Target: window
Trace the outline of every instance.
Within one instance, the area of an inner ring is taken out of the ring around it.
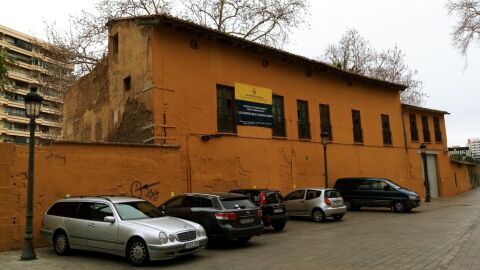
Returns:
[[[390,191],[392,190],[391,186],[384,182],[379,180],[375,180],[371,181],[372,186],[372,190],[379,190]]]
[[[422,126],[423,138],[424,142],[428,142],[427,143],[431,142],[429,127],[428,120],[427,116],[422,116],[421,118],[422,122]]]
[[[361,126],[360,111],[356,110],[352,110],[352,116],[353,130],[354,142],[357,143],[363,143],[363,135]]]
[[[178,197],[176,198],[175,198],[171,200],[165,204],[166,208],[176,208],[181,207],[182,203],[183,197]]]
[[[79,204],[78,202],[60,202],[55,204],[48,210],[47,215],[51,215],[74,218],[76,215],[77,208]]]
[[[316,199],[314,198],[316,198],[320,197],[321,193],[321,191],[315,190],[309,190],[307,191],[306,200]]]
[[[305,191],[303,188],[302,190],[298,190],[293,192],[289,194],[285,197],[285,200],[293,200],[304,199]]]
[[[411,139],[413,142],[417,142],[419,141],[417,125],[416,120],[416,115],[412,113],[410,114],[409,115],[410,127]]]
[[[383,143],[386,145],[392,145],[391,130],[390,131],[389,115],[382,114],[381,117],[381,122],[383,138]]]
[[[286,137],[285,123],[284,110],[284,101],[282,96],[274,95],[272,97],[272,104],[273,124],[272,135],[278,137]]]
[[[217,119],[218,131],[221,132],[232,133],[236,133],[235,111],[234,104],[234,88],[232,87],[217,85]]]
[[[107,204],[101,203],[96,203],[92,206],[91,213],[91,219],[97,221],[104,221],[104,218],[107,216],[113,216],[113,214],[112,210]]]
[[[80,219],[91,220],[91,214],[93,207],[94,203],[90,202],[82,202],[79,207],[78,210],[78,218]]]
[[[308,105],[307,101],[297,100],[297,105],[298,125],[298,133],[299,139],[309,139],[311,138],[310,131],[310,127],[308,109]]]
[[[222,206],[226,209],[239,209],[252,208],[257,207],[247,198],[225,198],[221,200],[221,202]]]
[[[329,135],[329,139],[331,142],[333,137],[330,119],[329,105],[321,104],[320,105],[320,124],[321,132],[326,131],[327,131]]]
[[[435,142],[442,142],[442,135],[440,127],[440,121],[438,117],[434,117],[433,119],[434,125],[434,130]]]
[[[356,186],[356,189],[359,190],[370,190],[370,181],[368,180],[365,180],[361,181],[355,184],[358,184],[358,186]]]
[[[112,37],[112,51],[114,56],[116,56],[118,53],[119,46],[119,42],[118,33],[116,34]]]
[[[127,76],[129,77],[124,78],[124,91],[129,91],[131,88],[131,76]]]

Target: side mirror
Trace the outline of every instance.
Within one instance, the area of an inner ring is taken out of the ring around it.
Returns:
[[[162,216],[166,216],[167,215],[166,212],[166,207],[167,206],[164,205],[160,206],[160,211],[162,215]]]
[[[384,186],[384,190],[386,191],[390,191],[391,189],[391,187],[389,186]]]
[[[106,216],[105,218],[104,216],[104,220],[105,222],[114,223],[115,221],[115,217],[113,216]]]

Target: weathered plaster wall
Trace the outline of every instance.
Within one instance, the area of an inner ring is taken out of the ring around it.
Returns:
[[[39,232],[42,216],[46,209],[52,202],[69,194],[70,196],[91,195],[132,195],[131,187],[136,180],[144,184],[157,184],[148,189],[143,190],[141,196],[157,205],[171,196],[172,192],[178,194],[186,191],[185,170],[181,157],[177,148],[167,148],[156,146],[134,146],[79,144],[53,144],[55,145],[36,148],[34,194],[34,229],[35,245],[46,245],[40,239]],[[20,248],[23,241],[25,218],[26,190],[28,154],[28,147],[11,144],[0,143],[0,251]],[[141,195],[134,188],[133,195]]]
[[[65,123],[64,139],[74,141],[124,142],[135,143],[153,143],[153,114],[152,105],[151,58],[150,33],[148,29],[140,31],[136,28],[131,27],[132,22],[124,22],[113,27],[110,32],[109,50],[113,51],[113,40],[115,36],[118,41],[118,48],[116,53],[112,53],[89,74],[79,80],[66,94],[64,102]]]

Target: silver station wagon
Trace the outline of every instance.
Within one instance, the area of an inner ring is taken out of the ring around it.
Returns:
[[[302,188],[294,191],[284,197],[284,201],[287,209],[288,216],[296,216],[311,217],[313,220],[318,222],[323,221],[328,217],[332,217],[336,221],[341,220],[346,212],[346,207],[343,198],[338,190],[319,188]]]
[[[150,260],[160,260],[173,258],[177,256],[193,253],[205,248],[208,241],[204,228],[196,223],[173,217],[165,216],[152,204],[140,198],[108,196],[100,196],[98,197],[75,197],[62,199],[54,203],[47,211],[43,218],[41,233],[43,239],[52,243],[57,254],[66,255],[70,249],[78,249],[95,251],[113,254],[127,257],[130,263],[134,265],[144,265]]]

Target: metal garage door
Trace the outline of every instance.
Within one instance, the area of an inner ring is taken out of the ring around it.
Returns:
[[[438,179],[437,175],[436,156],[437,155],[431,154],[427,154],[427,161],[428,175],[430,187],[430,194],[432,198],[440,197],[439,196]]]

